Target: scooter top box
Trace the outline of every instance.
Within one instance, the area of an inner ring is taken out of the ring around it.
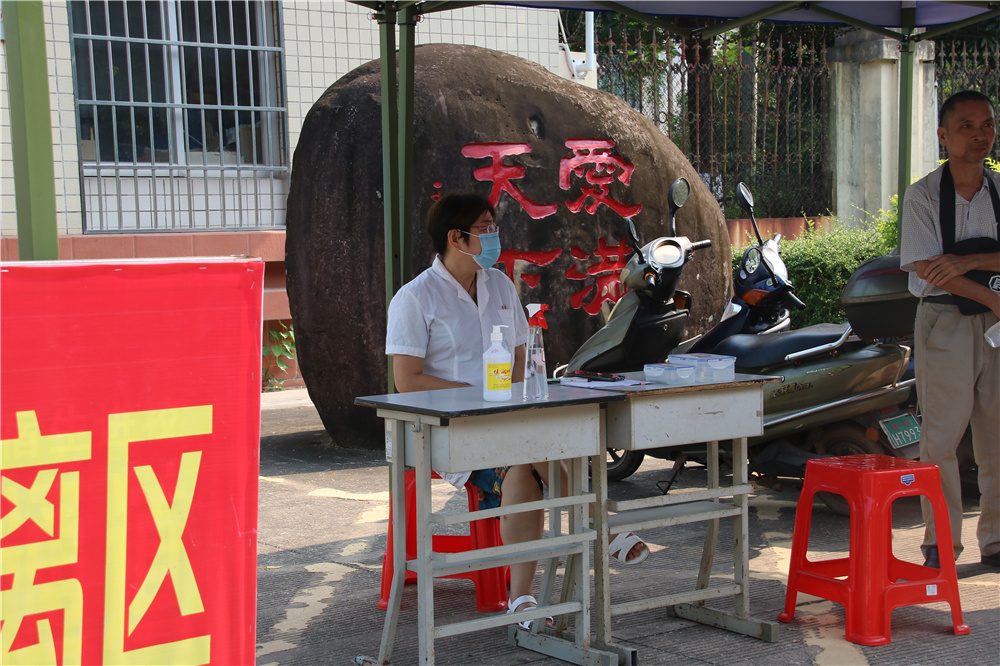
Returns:
[[[900,269],[900,256],[884,256],[872,259],[859,266],[849,279],[839,300],[839,305],[844,309],[855,334],[862,338],[886,338],[912,335],[918,299],[907,290],[908,273]]]

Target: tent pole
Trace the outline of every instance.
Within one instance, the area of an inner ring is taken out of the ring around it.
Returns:
[[[927,29],[927,30],[914,38],[918,41],[934,39],[943,34],[961,29],[965,27],[986,21],[996,17],[1000,15],[1000,8],[979,14],[964,20]]]
[[[15,2],[3,1],[2,6],[7,49],[8,80],[11,126],[11,153],[13,164],[15,198],[17,213],[18,256],[20,260],[59,260],[53,152],[43,7],[41,2]]]
[[[691,30],[691,36],[701,40],[706,40],[724,33],[765,19],[771,16],[785,11],[797,9],[800,5],[811,4],[800,0],[793,0],[786,2],[778,3],[747,15],[704,28]]]
[[[412,225],[414,186],[413,182],[414,164],[413,133],[414,99],[414,65],[415,27],[417,19],[417,12],[415,6],[408,6],[401,10],[398,21],[400,30],[399,41],[398,169],[399,196],[398,217],[398,238],[399,244],[398,279],[407,281],[412,273]],[[395,290],[399,288],[400,285],[394,285]]]
[[[905,191],[909,184],[912,167],[913,94],[914,61],[915,43],[912,37],[916,23],[916,7],[904,7],[901,11],[901,29],[903,36],[900,46],[899,117],[898,155],[897,166],[897,203],[898,207],[897,228],[901,231],[902,215]]]
[[[642,22],[652,27],[656,27],[671,33],[686,37],[691,37],[691,30],[679,26],[674,21],[658,16],[648,14],[638,9],[633,9],[623,5],[618,2],[604,1],[596,1],[595,4],[609,10]]]
[[[899,114],[898,167],[898,182],[897,186],[899,211],[901,212],[905,190],[909,184],[912,167],[913,90],[914,62],[914,42],[908,39],[901,43],[900,59]]]
[[[401,285],[399,271],[400,252],[399,225],[399,179],[399,157],[397,151],[397,89],[396,56],[396,11],[394,3],[386,3],[376,15],[380,33],[380,64],[382,104],[383,195],[385,262],[385,302],[387,307],[392,297]],[[388,393],[394,392],[394,380],[391,356],[388,360]]]

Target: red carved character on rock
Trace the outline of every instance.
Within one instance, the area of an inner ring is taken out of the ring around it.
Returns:
[[[571,298],[571,306],[575,309],[583,308],[588,314],[595,315],[599,313],[602,305],[606,300],[615,303],[625,294],[625,289],[620,280],[621,271],[627,263],[629,255],[632,251],[625,240],[621,240],[618,246],[609,246],[603,236],[599,241],[599,246],[592,255],[602,260],[586,267],[586,274],[575,265],[565,271],[565,278],[572,280],[585,280],[592,276],[596,277],[596,294],[591,301],[584,303],[584,299],[595,290],[595,286],[588,285],[577,291]],[[589,260],[592,256],[577,246],[573,246],[570,254],[579,261]]]
[[[585,179],[588,185],[581,186],[582,195],[577,200],[567,200],[566,205],[574,214],[586,206],[587,213],[594,214],[600,204],[606,205],[624,217],[634,216],[642,210],[642,203],[630,206],[615,200],[609,196],[609,185],[617,178],[623,185],[628,185],[635,166],[609,151],[615,146],[614,140],[580,139],[570,139],[565,142],[566,147],[573,151],[573,156],[562,158],[560,164],[559,185],[561,189],[570,190],[572,176]]]
[[[514,275],[515,261],[524,261],[532,265],[542,267],[549,265],[562,254],[562,249],[558,248],[553,250],[536,252],[507,249],[503,249],[497,263],[504,265],[509,278],[513,281]],[[541,275],[522,271],[520,275],[522,281],[533,289],[540,283]]]
[[[531,200],[520,191],[511,181],[523,178],[526,172],[525,166],[505,164],[503,156],[531,153],[531,146],[526,143],[470,143],[462,147],[462,155],[471,158],[491,158],[491,164],[477,168],[472,173],[477,180],[492,182],[493,187],[488,199],[494,206],[498,204],[501,192],[505,191],[518,202],[532,218],[539,219],[552,215],[558,210],[558,204],[541,204]]]

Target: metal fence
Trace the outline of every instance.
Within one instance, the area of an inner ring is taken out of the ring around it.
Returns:
[[[685,154],[719,200],[728,217],[742,217],[731,193],[741,179],[751,184],[759,202],[761,214],[773,217],[825,214],[832,206],[832,172],[825,158],[828,153],[826,126],[829,109],[829,71],[825,59],[826,46],[832,43],[837,30],[827,26],[811,26],[809,30],[794,31],[764,23],[725,34],[710,41],[687,40],[655,30],[649,44],[612,37],[600,43],[600,87],[619,96],[659,126]]]
[[[708,42],[689,40],[658,30],[645,30],[645,41],[624,30],[598,36],[599,87],[618,96],[649,118],[681,149],[715,195],[729,219],[743,217],[732,194],[738,181],[749,183],[755,194],[758,216],[785,217],[825,215],[832,209],[833,182],[832,153],[829,145],[831,72],[825,54],[838,35],[850,29],[840,26],[791,26],[762,23],[724,34]],[[973,87],[1000,101],[1000,45],[996,39],[956,40],[948,34],[936,46],[939,106],[950,93]]]

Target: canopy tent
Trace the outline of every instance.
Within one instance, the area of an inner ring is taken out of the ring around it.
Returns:
[[[899,40],[901,52],[898,191],[901,197],[909,181],[911,158],[913,64],[914,44],[1000,15],[1000,2],[944,2],[936,0],[850,0],[818,2],[758,0],[693,2],[672,0],[607,1],[495,0],[488,2],[456,2],[439,0],[383,2],[350,0],[373,10],[380,26],[381,63],[393,61],[397,48],[395,27],[399,25],[398,80],[396,68],[382,66],[382,105],[386,299],[387,303],[410,274],[410,218],[412,210],[414,46],[417,17],[422,14],[486,4],[505,4],[525,7],[617,12],[686,37],[709,38],[756,21],[847,24]],[[692,29],[678,26],[671,18],[684,16],[721,19],[705,27]]]

